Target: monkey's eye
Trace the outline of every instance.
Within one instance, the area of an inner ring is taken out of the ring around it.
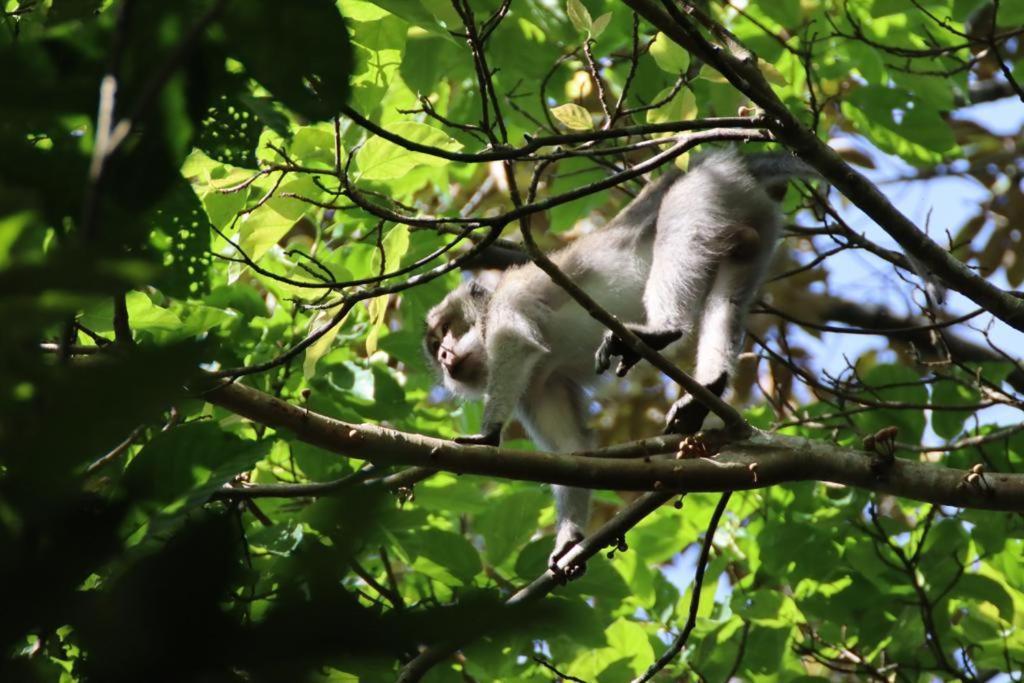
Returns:
[[[441,325],[441,327],[440,332],[442,336],[447,335],[450,329],[450,327],[449,323],[445,323]]]

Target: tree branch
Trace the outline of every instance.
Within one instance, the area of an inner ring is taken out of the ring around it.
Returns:
[[[671,493],[655,492],[641,496],[625,507],[599,529],[575,546],[565,559],[567,563],[584,562],[623,536],[630,529],[673,497]],[[429,669],[454,653],[463,644],[451,641],[445,641],[426,648],[403,668],[398,679],[398,683],[413,683],[420,680]],[[524,604],[542,598],[563,582],[563,578],[555,574],[549,569],[506,601],[508,605]]]
[[[822,314],[824,318],[870,329],[891,339],[913,344],[924,357],[934,356],[937,351],[931,335],[933,326],[925,318],[908,318],[897,316],[881,306],[873,306],[837,298],[830,298]],[[1006,358],[994,350],[972,342],[946,330],[943,334],[943,341],[950,354],[956,359],[963,362],[1007,362]],[[1005,380],[1018,391],[1024,392],[1024,368],[1019,363]]]
[[[694,581],[692,588],[688,617],[683,629],[666,650],[642,675],[634,679],[633,683],[646,683],[669,664],[680,653],[693,629],[695,628],[704,576],[710,556],[710,551],[719,522],[728,504],[731,494],[728,490],[720,497],[707,527],[696,569]]]
[[[716,492],[757,489],[792,482],[815,480],[836,483],[940,505],[1007,511],[1024,511],[1024,474],[989,473],[969,479],[969,471],[898,459],[879,476],[874,472],[872,455],[826,442],[760,432],[746,440],[721,443],[722,433],[708,432],[705,439],[718,453],[715,457],[684,460],[656,460],[601,457],[601,450],[579,455],[529,452],[483,446],[462,446],[450,441],[402,432],[373,425],[354,425],[323,416],[235,382],[221,385],[205,393],[204,399],[261,424],[290,431],[300,440],[349,457],[360,458],[381,466],[407,465],[453,472],[598,489],[678,493],[695,491]]]
[[[402,137],[373,122],[349,106],[345,106],[341,110],[343,114],[364,129],[404,149],[452,161],[468,163],[481,163],[525,159],[535,152],[546,147],[588,143],[619,138],[670,132],[681,132],[707,130],[718,128],[740,128],[751,129],[760,127],[761,122],[751,117],[732,117],[710,118],[629,126],[613,129],[603,129],[529,138],[525,144],[519,147],[503,146],[480,152],[457,152],[419,143]]]

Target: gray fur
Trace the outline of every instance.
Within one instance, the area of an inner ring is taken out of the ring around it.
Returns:
[[[673,168],[654,181],[605,228],[584,236],[550,258],[599,304],[638,333],[662,340],[658,346],[690,333],[699,325],[695,377],[707,385],[730,374],[742,340],[744,316],[768,266],[781,226],[781,216],[766,187],[795,172],[802,176],[807,167],[760,156],[746,158],[728,150],[706,154],[683,176]],[[454,373],[436,359],[448,388],[462,395],[483,395],[485,433],[476,442],[488,443],[515,414],[541,448],[571,453],[593,447],[592,433],[586,428],[586,387],[595,381],[593,358],[600,347],[604,355],[619,355],[606,331],[536,266],[528,264],[505,271],[491,295],[470,297],[470,284],[460,286],[428,314],[428,338],[460,355]],[[589,491],[554,486],[559,519],[553,565],[583,534],[589,511]],[[752,249],[740,250],[739,243],[754,244]],[[464,371],[463,364],[483,372]]]

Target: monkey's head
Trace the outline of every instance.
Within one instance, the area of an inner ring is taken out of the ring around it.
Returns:
[[[427,313],[424,347],[429,363],[438,370],[446,388],[454,393],[465,396],[476,396],[483,392],[487,375],[487,359],[483,331],[484,318],[492,291],[475,279],[462,283]]]

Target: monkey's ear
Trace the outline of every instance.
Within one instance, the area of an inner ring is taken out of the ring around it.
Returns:
[[[488,295],[492,294],[497,287],[504,272],[497,270],[482,270],[475,273],[471,281],[471,294],[478,297],[477,290],[482,294]]]

